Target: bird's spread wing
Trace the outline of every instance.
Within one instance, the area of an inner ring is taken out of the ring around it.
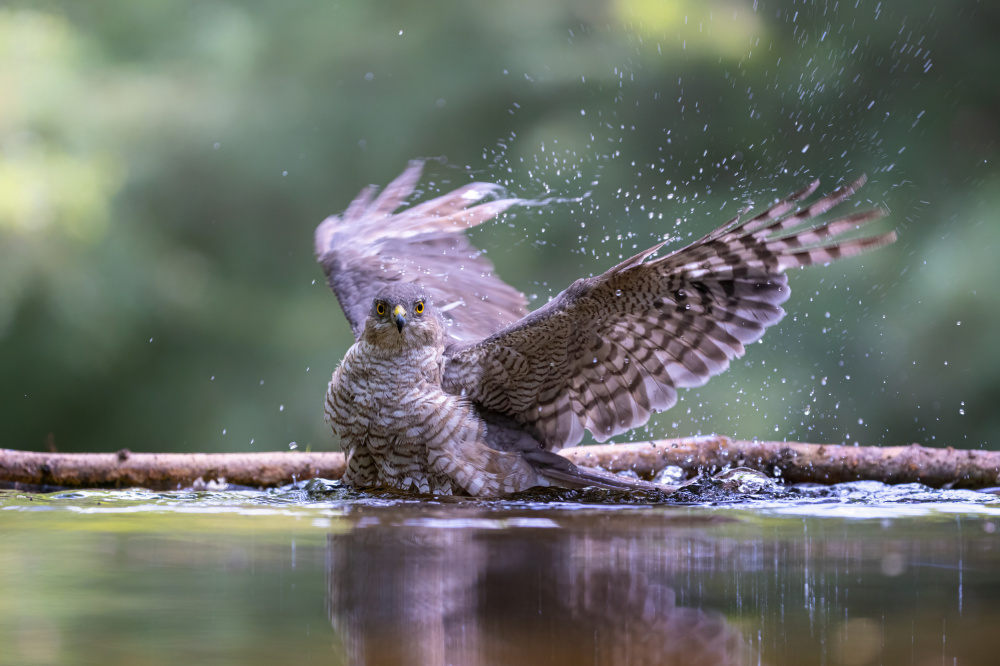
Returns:
[[[445,390],[464,395],[486,409],[504,414],[522,423],[548,450],[578,444],[587,428],[599,442],[645,423],[652,412],[665,410],[677,402],[677,388],[699,386],[723,371],[785,313],[780,306],[789,296],[785,269],[849,257],[895,241],[895,231],[872,237],[845,239],[839,237],[883,215],[878,209],[859,212],[814,226],[795,230],[843,201],[865,182],[863,178],[802,207],[800,203],[817,189],[818,180],[746,222],[737,218],[685,248],[659,258],[647,260],[661,245],[640,253],[599,276],[578,281],[540,309],[483,341],[452,350],[444,376]]]
[[[526,300],[522,294],[496,277],[491,263],[468,241],[463,231],[493,218],[521,200],[515,199],[496,199],[481,203],[485,198],[499,194],[499,186],[482,183],[471,183],[437,198],[393,214],[414,190],[422,172],[423,162],[413,161],[403,173],[393,181],[376,197],[375,187],[368,187],[360,193],[341,216],[328,217],[315,231],[315,251],[330,286],[334,291],[357,338],[362,331],[375,293],[384,285],[396,281],[417,282],[426,290],[448,324],[447,334],[459,341],[479,340],[526,315]]]

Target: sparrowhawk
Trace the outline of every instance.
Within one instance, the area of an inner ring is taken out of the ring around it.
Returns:
[[[646,423],[652,414],[675,405],[678,389],[699,386],[724,370],[785,313],[780,305],[790,297],[785,269],[850,257],[895,241],[895,232],[845,239],[841,236],[882,216],[882,210],[862,210],[818,225],[812,220],[847,199],[864,181],[863,177],[805,205],[818,186],[817,180],[748,220],[738,217],[680,250],[652,259],[664,242],[643,251],[595,277],[579,279],[545,305],[528,314],[526,297],[494,275],[492,264],[472,246],[463,231],[491,219],[522,200],[497,197],[500,187],[476,182],[396,213],[421,178],[422,162],[414,162],[377,197],[374,187],[364,189],[343,214],[325,219],[315,231],[316,255],[357,339],[333,374],[324,409],[348,461],[344,481],[354,487],[385,487],[423,493],[495,496],[544,485],[630,488],[649,485],[574,465],[554,452],[579,443],[588,429],[599,442]]]

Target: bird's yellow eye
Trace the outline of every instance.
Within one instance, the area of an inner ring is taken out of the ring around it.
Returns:
[[[384,303],[380,302],[379,301],[376,305],[376,311],[379,316],[382,316],[386,314],[386,307]]]
[[[418,301],[415,305],[414,310],[417,315],[422,314],[424,310],[424,305],[423,301]]]

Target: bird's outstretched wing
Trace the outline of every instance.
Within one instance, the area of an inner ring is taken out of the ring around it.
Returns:
[[[839,237],[883,215],[879,209],[859,212],[822,224],[794,230],[846,200],[864,181],[863,177],[802,208],[799,204],[818,188],[818,180],[744,223],[737,218],[681,250],[647,261],[663,244],[636,255],[599,276],[579,280],[539,310],[482,341],[451,350],[443,379],[445,390],[466,396],[486,410],[502,413],[524,425],[548,450],[578,444],[587,428],[599,442],[645,423],[652,412],[665,410],[677,402],[677,388],[699,386],[723,371],[785,313],[779,305],[790,297],[785,269],[850,257],[895,241],[895,232],[847,240]]]
[[[315,251],[330,286],[336,295],[357,339],[361,333],[375,293],[385,284],[396,281],[417,282],[428,292],[435,305],[444,314],[450,337],[460,341],[480,340],[527,314],[525,296],[495,276],[491,262],[467,240],[463,231],[493,218],[521,200],[517,199],[496,199],[480,203],[486,198],[500,194],[500,186],[475,182],[436,198],[393,214],[413,191],[421,175],[423,162],[412,161],[404,172],[387,186],[377,198],[374,186],[365,188],[342,215],[329,217],[318,226],[315,233]]]

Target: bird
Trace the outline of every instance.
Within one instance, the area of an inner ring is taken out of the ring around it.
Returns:
[[[661,486],[575,465],[556,452],[579,443],[588,430],[599,443],[645,424],[651,415],[674,406],[680,389],[700,386],[723,371],[785,314],[781,306],[789,297],[788,269],[851,257],[895,242],[896,231],[858,237],[850,233],[886,214],[880,207],[856,211],[820,223],[815,219],[842,203],[866,182],[863,176],[809,202],[819,185],[818,179],[752,216],[750,209],[681,249],[659,256],[664,240],[597,275],[579,279],[531,313],[525,295],[496,276],[492,264],[464,232],[530,200],[507,197],[499,185],[475,181],[421,203],[404,207],[420,181],[424,162],[415,160],[380,193],[375,186],[365,187],[342,214],[328,217],[315,228],[315,254],[356,339],[332,374],[323,410],[347,460],[342,482],[352,488],[380,488],[417,494],[499,497],[537,487],[642,489]]]

